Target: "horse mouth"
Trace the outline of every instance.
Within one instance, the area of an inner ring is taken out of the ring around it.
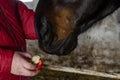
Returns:
[[[64,36],[64,33],[62,37],[61,36],[59,37],[60,34],[57,33],[60,31],[56,32],[54,28],[55,28],[53,24],[50,24],[52,23],[46,20],[48,19],[44,16],[35,15],[35,26],[39,42],[39,47],[44,51],[50,54],[62,55],[66,55],[70,53],[75,48],[77,44],[77,36],[74,32],[70,31],[72,32],[67,32]]]

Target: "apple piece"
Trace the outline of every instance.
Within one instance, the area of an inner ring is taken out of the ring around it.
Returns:
[[[35,71],[37,71],[41,69],[43,63],[40,57],[41,56],[35,55],[34,55],[31,60],[32,60],[32,61],[36,66]]]
[[[43,63],[42,60],[39,60],[39,61],[35,69],[36,71],[41,69]]]
[[[40,59],[40,56],[36,55],[35,54],[32,58],[32,62],[35,64],[38,64]]]

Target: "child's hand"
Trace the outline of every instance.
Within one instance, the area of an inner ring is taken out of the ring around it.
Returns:
[[[13,58],[11,68],[11,73],[15,75],[29,76],[34,76],[38,74],[39,72],[39,70],[35,71],[36,67],[36,65],[32,64],[31,61],[32,56],[28,53],[22,52],[15,52]]]

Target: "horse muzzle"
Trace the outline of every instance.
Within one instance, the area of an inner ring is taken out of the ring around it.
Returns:
[[[48,23],[47,18],[42,15],[37,15],[36,13],[35,18],[35,27],[39,43],[39,46],[41,49],[49,54],[63,55],[67,55],[68,54],[72,51],[73,51],[77,44],[77,36],[74,32],[70,32],[66,37],[60,40],[57,39],[56,32],[55,33],[53,25],[49,22]]]

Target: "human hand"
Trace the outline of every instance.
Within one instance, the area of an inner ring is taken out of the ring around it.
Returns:
[[[35,65],[30,62],[32,57],[29,53],[22,52],[18,52],[16,51],[13,56],[13,58],[11,68],[11,73],[15,75],[29,76],[33,76],[37,75],[39,71],[37,71],[39,70],[35,71],[36,65]]]

